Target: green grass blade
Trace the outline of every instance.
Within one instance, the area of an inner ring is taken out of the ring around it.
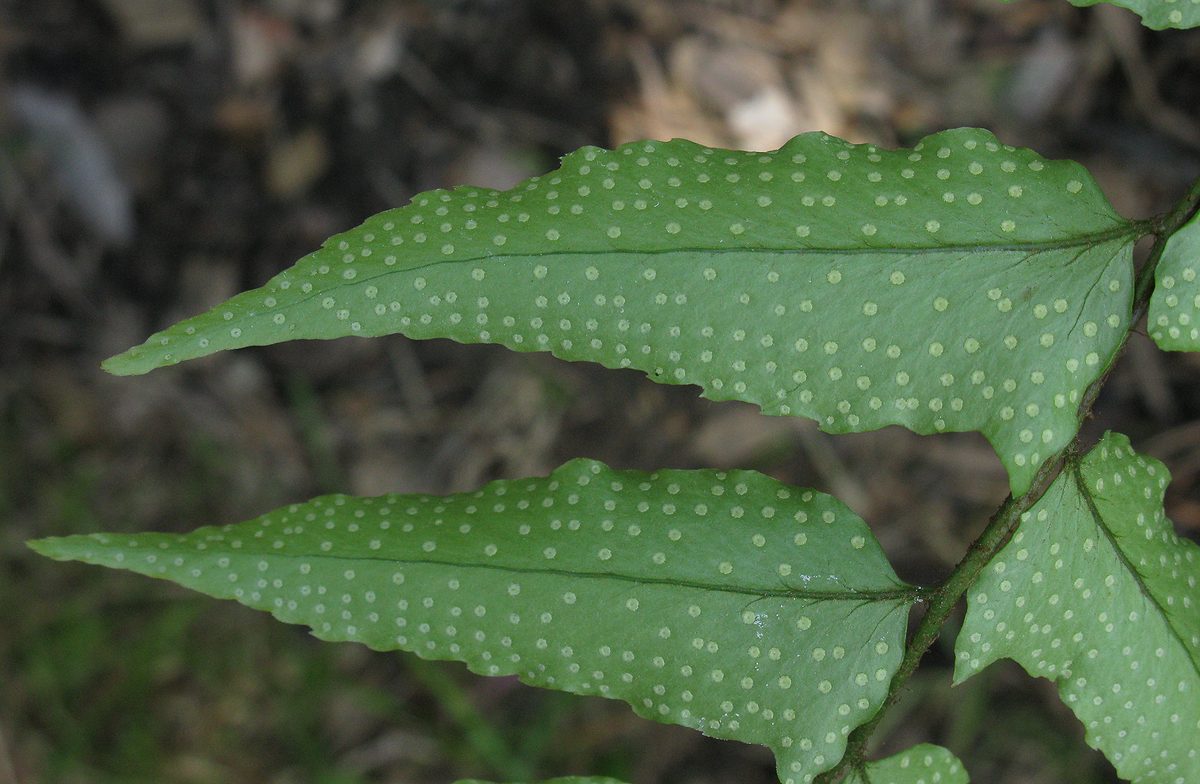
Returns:
[[[47,556],[131,570],[274,613],[282,621],[309,625],[321,639],[358,641],[378,650],[407,650],[428,658],[461,660],[480,675],[517,675],[529,684],[626,700],[641,716],[691,727],[713,736],[762,744],[774,749],[783,782],[798,784],[839,762],[849,732],[878,710],[901,658],[907,617],[916,592],[897,578],[865,523],[832,496],[789,487],[755,472],[663,471],[653,474],[613,471],[594,461],[576,460],[543,479],[496,481],[478,492],[453,496],[324,497],[241,524],[186,534],[98,535],[39,540],[30,545]]]
[[[846,784],[935,784],[968,784],[969,778],[960,760],[947,749],[931,744],[921,744],[884,759],[866,763],[861,770],[852,772],[846,779]]]
[[[1126,331],[1131,311],[1133,242],[1144,228],[1119,218],[1081,165],[1002,145],[987,130],[959,129],[930,136],[910,150],[887,151],[818,134],[803,134],[772,154],[713,150],[685,141],[631,143],[611,152],[588,147],[564,158],[561,169],[502,193],[470,188],[426,193],[339,236],[263,286],[162,332],[104,364],[112,373],[134,374],[223,350],[295,339],[402,333],[415,338],[446,337],[642,370],[657,382],[699,385],[710,399],[755,402],[768,414],[809,416],[829,432],[858,432],[899,424],[921,433],[979,430],[990,439],[1011,474],[1014,493],[1024,492],[1042,460],[1070,441],[1077,427],[1075,408],[1083,390],[1103,371]]]
[[[1171,236],[1165,245],[1155,273],[1155,288],[1151,296],[1147,323],[1151,337],[1161,349],[1172,351],[1200,351],[1200,249],[1200,213]]]
[[[1088,742],[1107,756],[1122,777],[1137,782],[1171,783],[1200,781],[1200,758],[1195,740],[1200,736],[1200,547],[1176,536],[1161,504],[1170,474],[1160,462],[1134,453],[1125,436],[1110,433],[1081,460],[1072,460],[1039,503],[1028,512],[1014,536],[968,593],[968,613],[958,639],[956,678],[961,681],[1002,656],[1014,659],[1031,674],[1055,681],[1064,700],[1086,727]]]

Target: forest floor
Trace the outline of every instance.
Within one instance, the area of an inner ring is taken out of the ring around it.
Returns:
[[[507,679],[479,679],[458,666],[315,641],[304,629],[142,578],[41,559],[22,545],[28,538],[105,530],[172,530],[236,521],[321,493],[445,492],[472,489],[491,479],[542,474],[576,455],[623,467],[746,467],[837,494],[870,523],[903,578],[932,583],[947,573],[1006,493],[1006,477],[987,443],[974,433],[920,438],[900,429],[832,438],[807,421],[762,417],[753,407],[700,400],[695,388],[654,385],[641,375],[479,346],[391,338],[247,349],[134,379],[105,377],[98,362],[159,328],[265,280],[334,234],[425,189],[465,183],[501,188],[553,167],[558,156],[585,143],[610,146],[630,139],[685,137],[713,145],[769,150],[807,129],[895,147],[947,126],[987,126],[1007,142],[1085,163],[1122,214],[1137,218],[1164,211],[1200,170],[1200,32],[1152,33],[1116,8],[1075,9],[1062,0],[857,0],[853,2],[650,0],[400,2],[143,0],[13,0],[0,13],[0,783],[442,784],[466,775],[516,781],[582,771],[669,784],[775,781],[769,752],[639,720],[622,704],[534,690]],[[944,743],[964,758],[976,781],[1009,784],[1114,781],[1050,686],[1005,663],[951,691],[948,634],[879,733],[881,753],[923,741]],[[1183,533],[1200,536],[1200,359],[1162,354],[1138,334],[1086,427],[1086,438],[1117,428],[1173,469],[1167,511]]]

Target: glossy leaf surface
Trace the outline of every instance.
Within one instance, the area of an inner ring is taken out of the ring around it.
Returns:
[[[1002,145],[986,130],[962,129],[931,135],[911,150],[888,151],[819,134],[802,134],[774,153],[711,150],[686,141],[632,143],[611,152],[589,147],[565,157],[561,169],[502,193],[471,188],[431,192],[339,236],[263,286],[167,330],[105,364],[114,373],[133,374],[226,349],[298,339],[400,333],[416,338],[446,337],[642,370],[658,382],[699,385],[710,399],[756,402],[766,413],[810,416],[829,432],[866,431],[898,423],[920,433],[981,430],[996,447],[1018,493],[1027,488],[1038,464],[1073,437],[1077,399],[1108,362],[1127,329],[1131,306],[1131,247],[1141,228],[1118,217],[1083,167]]]
[[[1161,349],[1176,351],[1200,351],[1200,235],[1200,214],[1198,214],[1168,239],[1155,272],[1155,289],[1151,296],[1147,322],[1150,335]]]
[[[1038,504],[1027,513],[1010,543],[1000,552],[968,595],[968,613],[958,639],[956,678],[961,681],[1002,656],[1014,659],[1033,675],[1055,680],[1063,699],[1085,725],[1088,742],[1106,754],[1122,777],[1138,782],[1181,784],[1200,780],[1200,602],[1200,547],[1177,537],[1163,511],[1163,494],[1170,477],[1163,464],[1134,452],[1125,436],[1110,433],[1082,459],[1072,460]]]
[[[43,540],[32,545],[45,555],[132,570],[271,612],[282,621],[309,625],[321,639],[358,641],[378,650],[404,649],[429,658],[461,660],[481,675],[517,675],[529,684],[626,700],[644,717],[691,727],[711,735],[767,745],[775,751],[782,782],[806,782],[841,759],[848,732],[875,713],[899,664],[913,591],[898,580],[865,523],[832,496],[789,487],[754,472],[664,471],[652,475],[611,470],[596,462],[578,459],[542,479],[494,482],[478,492],[448,497],[394,496],[366,499],[331,496],[286,508],[240,525],[201,529],[187,535],[102,535]]]
[[[860,770],[851,773],[845,780],[846,784],[968,784],[969,778],[960,760],[946,748],[929,744],[920,744],[890,757],[868,763]]]

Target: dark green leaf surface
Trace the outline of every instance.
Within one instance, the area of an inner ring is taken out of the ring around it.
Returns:
[[[1097,5],[1102,2],[1130,10],[1141,16],[1144,25],[1153,29],[1159,30],[1171,28],[1184,29],[1200,26],[1200,0],[1069,0],[1074,5],[1084,7]]]
[[[1168,239],[1155,272],[1156,284],[1150,300],[1148,319],[1150,335],[1161,349],[1176,351],[1200,351],[1200,281],[1196,278],[1200,272],[1200,214],[1198,214]]]
[[[1189,784],[1200,780],[1200,547],[1176,536],[1161,504],[1170,474],[1160,462],[1134,453],[1125,436],[1110,433],[1081,460],[1072,460],[1042,499],[1029,511],[1009,544],[1000,552],[968,595],[968,612],[957,642],[957,678],[960,682],[1002,656],[1016,659],[1030,674],[1055,680],[1064,700],[1086,726],[1088,742],[1105,753],[1122,777],[1138,782]]]
[[[226,349],[298,339],[401,333],[417,338],[447,337],[643,370],[658,382],[699,385],[708,397],[756,402],[766,413],[811,416],[828,432],[866,431],[897,423],[920,433],[979,430],[991,440],[1010,473],[1014,492],[1026,490],[1039,463],[1068,442],[1076,430],[1075,403],[1108,362],[1126,331],[1131,309],[1131,247],[1141,228],[1118,217],[1083,167],[1002,145],[986,130],[961,129],[932,135],[910,150],[889,151],[817,134],[801,135],[774,153],[751,153],[709,149],[684,141],[635,143],[610,151],[587,147],[565,158],[561,169],[505,192],[466,188],[422,194],[408,207],[383,213],[339,236],[263,286],[173,327],[105,364],[114,373],[133,374]]]
[[[646,717],[773,748],[783,782],[807,782],[839,761],[849,732],[876,712],[899,663],[913,591],[899,581],[864,522],[831,496],[789,487],[754,472],[664,471],[652,475],[613,471],[593,461],[577,460],[542,479],[495,482],[475,493],[446,497],[394,496],[366,499],[333,496],[286,508],[240,525],[202,529],[187,535],[101,535],[42,540],[32,544],[42,554],[136,571],[271,612],[285,622],[308,624],[321,639],[358,641],[378,650],[404,649],[429,658],[462,660],[478,674],[517,675],[529,684],[623,699]]]
[[[845,779],[846,784],[968,784],[969,778],[960,760],[947,749],[932,744],[921,744],[890,757],[868,763],[861,770],[853,772]]]

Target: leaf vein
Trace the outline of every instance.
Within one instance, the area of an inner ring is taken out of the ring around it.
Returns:
[[[816,601],[851,601],[864,603],[890,601],[915,602],[921,594],[921,589],[915,586],[890,590],[874,590],[818,591],[792,588],[768,589],[722,585],[664,578],[645,578],[635,575],[605,572],[590,572],[562,569],[536,568],[432,559],[408,559],[373,556],[350,556],[324,553],[307,555],[296,553],[232,553],[228,555],[267,559],[310,560],[325,561],[380,562],[406,566],[428,565],[468,569],[476,569],[532,575],[541,575],[583,579],[613,580],[631,583],[752,596],[756,600],[771,598],[806,599]]]

